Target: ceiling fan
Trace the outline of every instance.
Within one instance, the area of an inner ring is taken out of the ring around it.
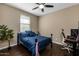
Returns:
[[[45,6],[47,8],[51,8],[55,6],[51,5],[48,5],[45,3],[35,3],[35,4],[39,5],[31,10],[34,10],[40,8],[43,13],[44,11]]]

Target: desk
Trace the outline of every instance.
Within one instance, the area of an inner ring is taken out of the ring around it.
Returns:
[[[68,43],[66,42],[73,44],[73,56],[76,56],[76,51],[77,43],[79,43],[79,42],[73,39],[66,39],[65,42]]]

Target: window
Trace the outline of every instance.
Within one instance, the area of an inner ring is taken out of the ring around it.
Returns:
[[[20,18],[20,31],[22,32],[28,30],[30,30],[30,17],[23,15],[21,15]]]

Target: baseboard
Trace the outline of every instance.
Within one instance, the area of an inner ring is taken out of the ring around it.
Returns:
[[[7,49],[9,47],[7,46],[5,47],[0,48],[0,50]],[[9,45],[12,47],[18,44],[12,44],[14,45]]]
[[[53,43],[60,45],[64,45],[61,43],[53,41]]]
[[[60,45],[64,45],[61,43],[53,41],[53,43]],[[1,48],[0,49],[1,50],[9,48],[7,47],[9,46]],[[18,44],[12,44],[14,45],[9,45],[12,47]]]

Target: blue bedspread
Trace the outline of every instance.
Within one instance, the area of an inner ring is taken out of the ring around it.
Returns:
[[[28,47],[28,50],[32,52],[32,55],[35,55],[35,39],[37,39],[39,43],[39,51],[45,48],[51,41],[51,39],[47,37],[41,36],[34,36],[32,37],[25,37],[21,39],[20,40],[27,49]]]
[[[35,32],[29,31],[24,31],[26,32],[22,32],[18,33],[17,38],[17,43],[20,43],[24,45],[28,50],[32,52],[32,55],[35,55],[35,46],[36,48],[35,43],[36,38],[39,44],[38,49],[39,47],[39,51],[40,51],[46,47],[51,41],[51,39],[47,37],[39,35],[38,36]]]
[[[39,43],[39,51],[46,47],[51,41],[50,38],[43,36],[35,36],[31,37],[25,37],[21,39],[20,40],[27,49],[28,47],[28,50],[32,52],[32,55],[35,55],[35,39],[37,39]]]

